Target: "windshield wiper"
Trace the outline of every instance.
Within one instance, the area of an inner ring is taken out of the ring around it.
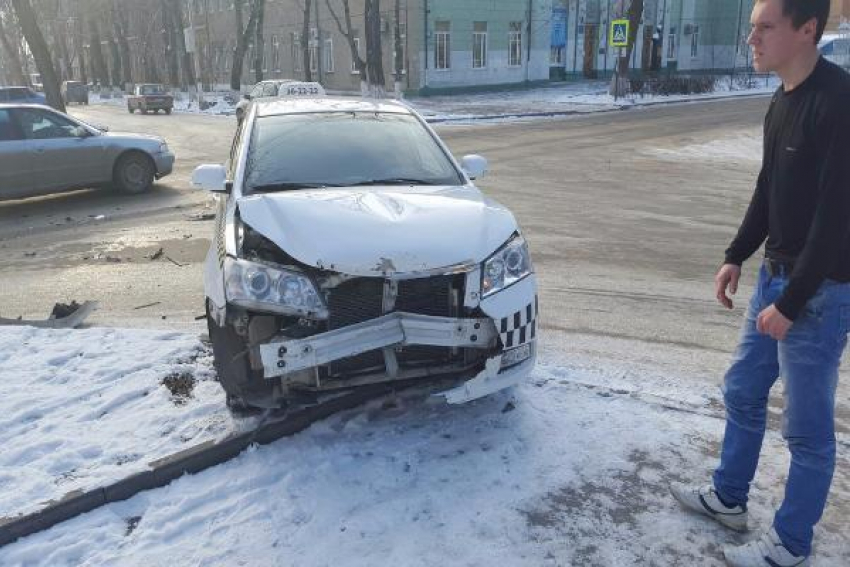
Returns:
[[[250,189],[252,193],[267,192],[272,192],[303,189],[324,188],[331,185],[323,183],[301,182],[279,182],[277,183],[266,184],[254,186]]]
[[[352,183],[348,186],[386,185],[439,185],[439,183],[422,179],[412,178],[387,178],[385,179],[373,179]]]

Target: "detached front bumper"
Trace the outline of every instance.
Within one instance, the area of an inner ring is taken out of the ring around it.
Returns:
[[[429,346],[481,350],[481,355],[474,366],[460,365],[450,372],[462,381],[458,387],[439,393],[450,403],[464,403],[519,383],[531,373],[536,359],[536,337],[538,310],[536,294],[536,280],[533,276],[516,285],[481,301],[482,317],[466,318],[430,316],[399,311],[356,324],[299,339],[277,337],[257,347],[265,379],[296,379],[299,373],[372,351],[385,351],[386,375],[372,379],[386,381],[401,377],[393,351],[412,346]]]
[[[494,344],[498,332],[492,319],[464,319],[428,316],[402,312],[396,312],[372,320],[298,340],[275,341],[259,346],[265,378],[276,377],[325,364],[335,360],[382,348],[421,345],[466,348],[487,347]]]

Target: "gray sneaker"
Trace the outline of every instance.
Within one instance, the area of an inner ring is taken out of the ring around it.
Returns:
[[[741,546],[724,548],[724,554],[727,564],[731,567],[805,567],[810,565],[809,557],[793,556],[783,544],[774,529],[772,528],[760,538]]]
[[[712,485],[708,485],[700,487],[687,486],[679,483],[671,483],[669,487],[671,493],[676,500],[686,508],[690,510],[712,518],[722,525],[736,531],[743,532],[748,531],[747,520],[748,514],[746,506],[727,507],[722,503]]]

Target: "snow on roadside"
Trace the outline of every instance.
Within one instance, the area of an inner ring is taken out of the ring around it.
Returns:
[[[706,161],[726,163],[737,163],[760,162],[762,158],[763,141],[760,133],[750,132],[746,133],[740,133],[698,144],[693,144],[670,149],[664,148],[649,148],[640,150],[644,153],[662,160],[680,162]]]
[[[210,355],[196,337],[172,332],[111,329],[91,329],[71,331],[41,330],[29,327],[0,327],[0,460],[0,517],[33,511],[71,491],[103,485],[148,468],[146,463],[209,439],[217,438],[246,425],[235,424],[223,406],[223,396],[211,369]]]
[[[451,407],[419,390],[336,415],[293,437],[247,451],[235,460],[92,512],[0,549],[0,564],[5,566],[196,565],[304,566],[339,565],[601,565],[678,564],[721,565],[719,545],[746,540],[682,512],[665,493],[669,480],[704,480],[714,460],[723,424],[715,383],[708,389],[685,368],[678,372],[566,355],[562,345],[551,343],[541,350],[540,364],[527,384],[469,404]],[[107,480],[113,472],[127,472],[132,464],[114,465],[115,455],[136,454],[140,463],[163,450],[180,447],[184,433],[194,442],[240,427],[222,411],[223,399],[209,374],[209,359],[194,337],[170,332],[92,329],[69,332],[0,327],[0,398],[4,513],[21,502],[16,493],[37,496],[70,467],[85,471],[87,481]],[[848,458],[842,454],[830,505],[816,541],[819,566],[840,566],[850,554]],[[782,495],[780,481],[788,462],[780,436],[772,430],[765,444],[764,463],[755,483],[751,509],[756,525],[766,526]],[[190,372],[197,378],[190,398],[181,406],[161,383],[164,375]]]

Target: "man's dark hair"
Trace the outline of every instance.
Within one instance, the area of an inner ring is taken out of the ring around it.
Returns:
[[[819,42],[822,36],[828,20],[830,9],[830,0],[783,0],[783,13],[786,17],[790,17],[794,28],[798,29],[813,18],[817,20],[815,38],[815,43]]]

